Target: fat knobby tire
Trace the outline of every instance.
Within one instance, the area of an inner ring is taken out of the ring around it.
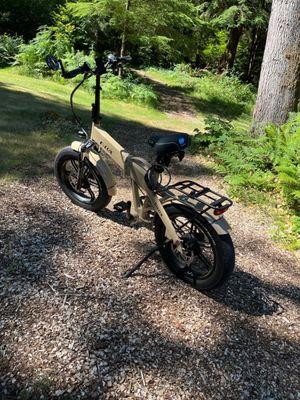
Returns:
[[[109,196],[105,183],[99,171],[88,161],[86,161],[88,164],[88,168],[90,168],[97,181],[99,189],[99,194],[97,198],[92,202],[86,200],[75,191],[64,177],[63,169],[66,162],[70,160],[78,161],[79,157],[79,153],[74,150],[70,147],[67,147],[60,151],[55,159],[54,166],[56,178],[60,186],[63,191],[70,199],[73,203],[87,210],[91,211],[96,212],[106,207],[109,203],[111,199],[111,196]]]

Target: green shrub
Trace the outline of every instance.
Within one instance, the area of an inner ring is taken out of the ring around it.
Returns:
[[[254,91],[251,85],[243,84],[237,77],[207,73],[202,77],[197,79],[193,94],[193,95],[202,102],[198,105],[204,109],[206,107],[210,109],[215,108],[215,110],[224,114],[230,112],[234,115],[243,112],[250,112],[255,99]]]
[[[292,233],[296,237],[300,230],[300,113],[291,115],[287,123],[279,127],[270,125],[265,128],[265,136],[253,137],[244,132],[238,132],[226,121],[216,118],[205,119],[206,125],[204,133],[195,135],[192,147],[194,151],[206,151],[212,154],[216,162],[216,170],[225,175],[225,180],[229,183],[232,193],[256,202],[261,198],[261,193],[268,192],[276,195],[277,201],[281,198],[281,207],[286,208],[291,215]],[[284,224],[281,229],[287,229]]]
[[[158,105],[159,101],[157,94],[156,94],[151,86],[143,84],[132,84],[131,88],[130,97],[133,102],[140,105],[146,105],[154,108]]]
[[[296,113],[291,116],[288,122],[280,127],[272,126],[268,126],[266,129],[266,133],[272,145],[273,154],[274,154],[272,161],[276,171],[278,173],[279,183],[285,196],[287,202],[291,207],[300,212],[300,113]]]
[[[159,100],[158,97],[151,86],[149,85],[142,84],[137,81],[133,81],[129,78],[120,79],[120,78],[111,74],[107,74],[102,86],[102,96],[105,98],[116,99],[126,101],[131,101],[136,104],[149,106],[153,107],[157,106]]]
[[[204,118],[205,127],[204,131],[196,134],[193,139],[192,144],[192,150],[194,153],[201,149],[201,148],[205,148],[215,143],[221,144],[223,141],[227,141],[228,136],[232,133],[233,127],[230,123],[218,117],[213,117],[211,116],[205,119]]]
[[[180,64],[175,65],[174,69],[173,69],[175,73],[184,74],[186,74],[192,76],[193,72],[193,70],[189,64],[182,63]]]
[[[23,44],[20,48],[20,52],[16,58],[17,64],[21,66],[26,73],[30,75],[37,76],[49,73],[48,68],[45,62],[47,55],[52,54],[59,58],[64,58],[65,54],[72,53],[73,47],[73,36],[74,27],[69,24],[59,24],[58,26],[48,27],[41,27],[35,38],[31,40],[28,44]]]
[[[88,55],[81,51],[75,51],[73,45],[73,35],[74,27],[70,24],[57,23],[57,25],[50,27],[42,27],[37,34],[36,37],[27,44],[23,44],[17,57],[17,62],[22,72],[28,75],[39,76],[45,76],[50,75],[52,79],[64,83],[64,79],[61,76],[60,71],[54,74],[49,71],[45,61],[47,55],[52,54],[58,58],[63,60],[67,69],[71,70],[86,62],[95,68],[95,56],[92,51]],[[129,75],[125,79],[121,79],[111,74],[106,74],[103,78],[102,93],[102,97],[126,101],[130,101],[137,104],[154,107],[158,104],[159,100],[152,87],[153,86],[143,84]],[[93,93],[95,83],[93,79],[89,79],[84,83],[84,88]],[[81,74],[75,78],[71,82],[79,82],[82,78]]]
[[[0,67],[3,67],[11,65],[15,62],[15,58],[18,53],[19,53],[20,49],[20,47],[23,43],[23,39],[21,37],[15,36],[10,36],[6,34],[2,35],[0,35]]]
[[[130,92],[131,82],[126,79],[121,79],[118,77],[113,75],[109,75],[108,77],[102,85],[102,96],[105,98],[109,98],[123,100],[129,100],[130,96]]]

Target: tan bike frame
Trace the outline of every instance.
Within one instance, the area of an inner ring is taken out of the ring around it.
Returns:
[[[186,206],[194,208],[196,212],[202,212],[194,203],[187,199],[184,202],[173,195],[161,198],[148,187],[145,181],[145,176],[152,164],[141,158],[130,155],[110,134],[94,123],[92,127],[91,135],[90,139],[94,142],[94,150],[85,150],[84,154],[100,173],[105,183],[110,196],[116,195],[116,181],[107,163],[101,156],[101,151],[103,151],[124,171],[124,175],[130,179],[132,192],[132,203],[130,212],[133,217],[145,220],[149,220],[149,211],[153,211],[157,213],[164,224],[166,228],[166,237],[171,240],[180,252],[182,251],[181,242],[171,221],[164,207],[167,204],[180,204],[185,203]],[[203,216],[214,228],[219,235],[227,234],[230,230],[230,226],[223,216],[215,217],[212,211],[206,211]],[[73,150],[80,152],[83,145],[82,142],[76,141],[71,144]],[[141,202],[141,195],[145,196]]]
[[[176,245],[180,247],[180,240],[159,197],[153,191],[149,189],[145,181],[145,174],[152,165],[142,158],[131,156],[116,140],[111,137],[109,133],[102,129],[97,125],[93,124],[91,134],[91,138],[95,144],[96,151],[88,151],[84,154],[99,171],[107,187],[109,195],[114,196],[116,193],[116,181],[108,165],[100,154],[102,149],[124,172],[125,176],[130,177],[132,192],[132,205],[130,211],[134,218],[139,218],[143,220],[147,220],[149,210],[153,210],[158,213],[166,228],[166,237],[171,240]],[[79,152],[83,143],[75,140],[71,145],[72,149]],[[145,197],[143,203],[140,198],[142,193]]]

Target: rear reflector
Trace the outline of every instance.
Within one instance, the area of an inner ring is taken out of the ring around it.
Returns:
[[[219,216],[217,215],[222,215],[224,213],[229,209],[227,208],[223,209],[217,210],[219,209],[214,210],[214,215]]]

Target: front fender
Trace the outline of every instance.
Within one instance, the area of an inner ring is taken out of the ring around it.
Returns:
[[[109,195],[112,196],[116,195],[116,182],[114,177],[109,166],[107,164],[99,155],[91,151],[89,151],[86,155],[86,156],[99,172],[105,183]],[[83,142],[75,141],[71,144],[72,149],[78,152],[80,152],[81,147]]]

